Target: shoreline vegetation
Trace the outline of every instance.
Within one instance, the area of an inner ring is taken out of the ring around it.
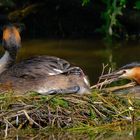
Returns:
[[[60,95],[53,95],[43,96],[33,92],[21,96],[17,95],[14,95],[13,91],[0,95],[0,130],[1,136],[8,137],[8,134],[12,131],[22,131],[28,129],[36,130],[40,132],[45,130],[49,130],[47,132],[52,129],[55,130],[57,129],[62,131],[65,130],[71,132],[78,132],[82,133],[86,132],[101,132],[104,130],[119,131],[124,128],[128,125],[135,126],[139,122],[140,118],[140,100],[128,94],[125,97],[116,95],[109,92],[105,92],[98,90],[93,90],[92,94],[84,95],[71,94],[67,95],[66,94]]]

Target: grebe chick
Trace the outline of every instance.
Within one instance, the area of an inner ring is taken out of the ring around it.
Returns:
[[[12,25],[7,25],[9,26],[5,26],[3,29],[3,32],[2,45],[5,50],[5,54],[3,56],[0,60],[0,73],[1,73],[7,69],[15,63],[13,62],[15,62],[18,49],[21,47],[21,40],[19,32],[19,29],[16,27]]]
[[[73,67],[65,60],[56,57],[50,56],[39,56],[24,60],[16,64],[15,64],[8,69],[1,73],[0,77],[0,81],[1,85],[5,85],[9,82],[11,87],[16,93],[20,93],[20,94],[24,93],[28,91],[34,91],[43,94],[63,93],[89,93],[89,83],[87,78],[83,72],[79,67]],[[16,41],[16,36],[12,41],[6,40],[6,43],[10,43],[7,45],[11,46],[18,46],[18,42],[20,45],[20,41]],[[4,92],[6,89],[1,88],[0,92]],[[9,36],[11,35],[10,33]]]

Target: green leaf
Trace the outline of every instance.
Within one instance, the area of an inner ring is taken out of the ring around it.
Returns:
[[[138,1],[140,0],[136,1],[135,6],[136,9],[140,10],[140,1]]]
[[[89,4],[90,0],[82,0],[82,6],[87,6],[85,5]]]
[[[120,0],[120,4],[121,6],[125,6],[126,4],[126,0]]]

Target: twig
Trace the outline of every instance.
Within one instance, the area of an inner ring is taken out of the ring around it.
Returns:
[[[5,139],[7,137],[8,133],[8,122],[5,120],[4,120],[6,125],[5,132]]]
[[[101,73],[101,77],[104,73],[107,66],[108,68],[108,64],[104,65],[104,63],[102,64],[103,68]],[[101,81],[100,77],[97,83],[97,84],[100,83],[100,79]]]
[[[34,107],[33,105],[28,105],[23,107],[15,109],[14,109],[2,114],[0,114],[0,118],[5,117],[3,116],[8,116],[8,114],[20,111],[21,110],[29,108]]]
[[[5,118],[4,117],[4,121],[6,125],[5,129],[4,133],[5,131],[5,139],[8,135],[8,127],[10,126],[16,130],[16,128]]]
[[[100,114],[100,117],[105,118],[106,116],[99,111],[95,106],[91,105],[92,107],[99,116]]]
[[[92,89],[96,88],[100,90],[100,88],[101,90],[103,86],[111,83],[112,82],[118,80],[115,78],[116,79],[111,79],[107,80],[106,78],[103,82],[99,82],[101,81],[101,78],[100,78],[99,79],[96,85],[91,86],[90,88]],[[105,70],[108,66],[108,64],[106,65],[102,64],[103,68],[101,73],[101,76],[99,77],[103,76],[102,75],[104,75]],[[111,68],[109,68],[108,73],[108,75],[111,71]]]
[[[105,89],[105,91],[109,92],[113,92],[119,90],[128,88],[133,87],[137,84],[134,82],[133,82],[120,86],[110,87]]]
[[[22,110],[29,121],[30,123],[31,121],[33,125],[33,122],[35,124],[40,128],[44,128],[36,122],[31,118],[30,117],[26,111],[27,110]]]
[[[90,87],[92,89],[100,87],[103,87],[103,86],[111,83],[111,82],[118,81],[118,79],[116,78],[112,79],[107,80],[106,78],[106,80],[102,82],[97,84]],[[101,89],[102,88],[100,88],[100,89]]]
[[[27,120],[23,120],[25,121],[23,122],[19,125],[17,129],[19,130],[26,124]]]

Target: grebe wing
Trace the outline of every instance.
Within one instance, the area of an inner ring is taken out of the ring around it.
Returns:
[[[63,59],[57,58],[59,57],[47,56],[36,56],[38,57],[34,57],[27,59],[26,59],[12,66],[9,70],[12,75],[18,77],[34,77],[34,78],[42,76],[47,76],[60,74],[68,71],[70,67],[70,63]]]

